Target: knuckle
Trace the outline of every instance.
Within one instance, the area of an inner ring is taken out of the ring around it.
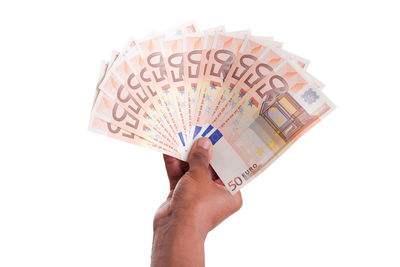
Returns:
[[[189,178],[194,179],[195,179],[196,175],[195,171],[192,170],[194,169],[189,169],[186,173],[185,175]]]
[[[207,155],[199,151],[195,151],[191,153],[191,159],[197,161],[202,161],[206,162],[207,160]]]
[[[206,175],[207,175],[205,168],[204,168],[197,166],[195,167],[193,167],[189,169],[188,174],[191,177],[195,179],[197,179],[205,176]]]
[[[239,192],[235,200],[235,212],[239,210],[240,210],[243,205],[243,201],[240,193]]]

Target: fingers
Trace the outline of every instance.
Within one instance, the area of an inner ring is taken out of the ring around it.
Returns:
[[[233,194],[233,198],[235,202],[235,212],[241,208],[243,204],[242,196],[240,191],[238,192],[234,195]]]
[[[215,171],[211,166],[210,164],[209,167],[209,168],[211,175],[213,181],[220,180],[219,177]]]
[[[202,138],[198,139],[193,146],[189,154],[188,161],[190,168],[202,167],[207,168],[212,155],[212,146],[211,141],[207,138]]]
[[[212,146],[211,141],[207,138],[201,138],[196,141],[191,150],[188,157],[188,161],[190,168],[190,172],[192,177],[200,178],[205,177],[210,177],[209,164],[212,154]]]
[[[170,186],[170,190],[173,190],[179,180],[188,169],[188,165],[187,163],[173,157],[163,154],[163,156],[167,173],[169,180]]]

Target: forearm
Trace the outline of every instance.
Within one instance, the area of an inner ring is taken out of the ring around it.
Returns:
[[[205,234],[199,232],[194,226],[188,225],[183,225],[182,223],[170,221],[164,224],[155,226],[153,239],[153,243],[151,263],[151,267],[200,267],[205,265],[204,258],[204,243],[206,236]]]

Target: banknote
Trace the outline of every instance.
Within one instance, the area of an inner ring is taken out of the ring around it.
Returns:
[[[196,100],[198,96],[198,83],[202,78],[202,74],[200,70],[202,65],[203,51],[205,51],[205,34],[202,32],[197,32],[199,33],[187,34],[183,37],[183,75],[185,91],[187,99],[186,101],[187,107],[187,115],[188,139],[187,137],[189,143],[192,139],[193,129],[195,124],[195,120]]]
[[[185,89],[184,83],[183,56],[183,36],[182,36],[168,38],[165,38],[160,41],[161,46],[162,60],[164,62],[166,75],[169,86],[168,90],[163,92],[168,92],[167,97],[168,101],[173,101],[177,108],[178,116],[177,120],[179,120],[181,126],[180,130],[182,134],[184,144],[183,145],[187,147],[192,146],[188,142],[187,135],[189,131],[188,112],[187,93]]]
[[[173,139],[168,136],[168,132],[164,131],[166,129],[157,120],[150,116],[150,112],[152,115],[156,112],[152,112],[149,106],[149,97],[147,93],[142,90],[142,89],[135,80],[135,74],[126,61],[117,61],[113,66],[111,70],[100,85],[99,88],[111,97],[129,113],[136,116],[153,130],[157,132],[164,140],[170,143],[173,143]]]
[[[178,36],[187,33],[195,32],[198,28],[192,22],[170,31],[174,34],[165,33],[161,33],[138,42],[146,68],[149,71],[153,87],[158,93],[164,110],[167,114],[172,126],[180,141],[183,148],[187,149],[186,145],[185,124],[182,119],[184,115],[180,113],[179,104],[179,93],[172,89],[169,83],[165,65],[162,55],[161,48],[161,43],[162,39],[172,36]]]
[[[146,94],[150,98],[145,103],[144,108],[153,119],[156,120],[159,125],[167,134],[173,141],[173,143],[180,147],[178,139],[177,134],[171,120],[168,116],[169,113],[166,111],[158,92],[153,86],[150,74],[146,67],[145,62],[139,50],[133,50],[127,55],[126,60],[127,64],[132,67],[133,75],[131,73],[131,77],[130,83],[132,84],[133,90],[138,90],[142,89]]]
[[[102,62],[89,124],[89,130],[119,140],[161,152],[185,161],[193,143],[198,137],[206,137],[210,139],[214,150],[211,164],[229,192],[235,193],[261,173],[296,141],[334,109],[334,105],[323,92],[324,84],[308,72],[309,60],[292,52],[283,49],[283,43],[268,36],[254,36],[249,30],[226,32],[224,27],[218,27],[199,32],[194,22],[189,22],[159,33],[154,32],[141,39],[130,38],[119,52],[113,51],[109,60]]]
[[[295,64],[285,63],[265,77],[250,90],[239,104],[234,109],[231,116],[215,130],[207,134],[214,146],[214,152],[211,164],[227,187],[233,193],[246,184],[268,166],[294,142],[335,108],[333,104],[312,81],[306,79],[305,71]]]
[[[96,88],[96,94],[93,106],[89,124],[89,130],[109,137],[130,143],[147,148],[153,149],[174,157],[181,159],[181,154],[171,151],[166,147],[155,143],[148,140],[125,130],[106,121],[99,116],[94,112],[93,112],[96,101],[100,91],[99,87],[100,85],[115,62],[119,54],[113,50],[110,60],[108,62],[104,61],[101,64],[98,80]]]
[[[204,99],[200,99],[201,91],[201,83],[203,79],[208,60],[209,55],[215,34],[224,30],[224,26],[214,27],[203,32],[190,33],[185,35],[183,39],[184,52],[183,55],[184,67],[183,65],[184,73],[184,81],[185,91],[187,95],[188,113],[188,124],[189,131],[188,138],[188,142],[191,142],[201,129],[198,125],[201,117],[201,106]]]
[[[99,87],[105,76],[107,72],[107,70],[109,66],[109,62],[105,61],[102,61],[100,65],[98,81],[96,86],[95,89],[93,100],[92,109],[93,109],[94,104],[98,95],[100,90]]]
[[[217,127],[226,129],[232,127],[236,129],[235,131],[227,134],[226,138],[229,139],[228,135],[234,135],[239,136],[244,127],[257,116],[257,108],[263,103],[271,104],[284,93],[288,92],[291,93],[292,97],[305,108],[309,114],[313,114],[316,112],[311,108],[319,108],[319,103],[328,103],[331,107],[331,104],[321,91],[318,84],[313,81],[305,71],[292,62],[286,61],[279,65],[276,69],[271,71],[264,77],[247,91],[242,98],[234,108],[232,108],[231,114],[224,119],[220,124],[214,125]],[[303,93],[305,89],[315,91],[318,96],[312,103],[305,102],[307,94]]]
[[[228,99],[217,112],[217,115],[213,118],[212,123],[213,125],[217,126],[229,116],[230,116],[236,105],[238,105],[249,90],[255,86],[261,80],[277,67],[289,61],[300,67],[300,68],[306,65],[302,62],[297,60],[288,55],[279,48],[272,46],[265,46],[260,56],[251,64],[238,64],[234,66],[233,71],[237,68],[242,71],[241,75],[237,77],[229,76],[229,83],[224,84],[229,87],[223,88],[225,97]],[[311,80],[311,76],[307,72],[303,71],[303,76],[307,76]],[[321,88],[322,83],[316,80],[312,80]],[[253,54],[244,53],[244,57],[249,58],[245,56]],[[241,65],[245,65],[245,67],[241,67]],[[246,66],[250,65],[250,67]]]
[[[158,145],[166,147],[170,150],[175,152],[179,155],[179,152],[173,145],[166,142],[154,131],[147,125],[136,116],[132,114],[127,111],[122,107],[111,97],[103,92],[99,92],[95,103],[92,112],[92,116],[96,116],[99,117],[113,125],[117,126],[125,130],[148,140]]]
[[[231,98],[236,84],[241,78],[260,56],[265,50],[269,46],[274,46],[279,48],[283,45],[281,43],[275,42],[271,38],[267,38],[250,36],[245,39],[238,52],[235,59],[230,68],[224,80],[222,87],[219,91],[219,93],[216,97],[215,105],[212,109],[212,113],[210,121],[212,125],[215,121],[231,104]]]
[[[117,58],[119,54],[116,50],[112,51],[111,55],[108,61],[105,61],[103,60],[100,65],[98,81],[96,86],[92,104],[92,110],[97,97],[97,96],[100,91],[100,89],[99,87],[103,80],[104,80],[105,76],[109,70],[110,70],[112,65],[115,61]]]
[[[207,119],[210,115],[210,111],[208,107],[211,106],[212,101],[211,97],[207,92],[209,81],[207,82],[205,77],[209,71],[212,59],[211,57],[212,49],[218,35],[225,32],[218,29],[214,31],[205,32],[205,41],[202,60],[201,59],[202,64],[200,70],[201,76],[201,80],[197,84],[197,94],[195,95],[195,99],[196,105],[194,113],[194,126],[191,135],[194,140],[201,136],[201,132],[203,132],[207,127],[208,122]],[[231,33],[232,34],[247,34],[248,31],[244,32],[243,31],[239,32]]]
[[[209,55],[209,60],[205,70],[204,78],[201,87],[201,92],[203,101],[199,113],[199,126],[203,127],[203,134],[209,130],[208,126],[212,111],[210,111],[222,86],[222,84],[244,40],[251,33],[248,31],[241,31],[239,32],[218,32],[215,37]]]
[[[225,112],[235,105],[238,97],[242,97],[243,92],[237,91],[241,89],[240,86],[236,87],[237,83],[242,79],[245,74],[252,77],[254,72],[258,70],[255,62],[259,63],[258,59],[271,47],[276,48],[281,54],[286,56],[289,59],[296,61],[300,67],[305,68],[308,66],[309,62],[308,60],[282,49],[282,43],[274,41],[270,38],[255,36],[249,36],[244,42],[238,53],[238,54],[225,79],[219,95],[215,104],[211,118],[211,124],[215,124],[216,120],[219,118],[223,119],[226,114]],[[271,52],[267,55],[271,56]],[[261,58],[264,60],[267,58]]]
[[[141,137],[125,130],[106,121],[94,114],[90,119],[89,128],[90,131],[103,135],[122,141],[130,143],[139,146],[157,151],[179,159],[182,159],[180,154],[174,152],[167,149],[163,145],[156,144]]]

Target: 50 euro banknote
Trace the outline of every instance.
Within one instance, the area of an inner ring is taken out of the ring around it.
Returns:
[[[240,31],[231,33],[221,32],[217,33],[214,39],[212,47],[209,54],[209,58],[201,91],[204,99],[201,103],[203,106],[199,113],[200,119],[198,124],[202,127],[201,135],[207,134],[213,128],[209,127],[219,119],[224,116],[226,111],[230,111],[230,106],[231,108],[236,101],[232,101],[235,94],[235,85],[238,81],[250,68],[256,59],[261,56],[268,47],[274,47],[287,57],[298,62],[299,65],[306,67],[309,61],[281,49],[282,44],[278,42],[274,42],[272,37],[262,37],[250,36],[250,31]]]
[[[200,86],[200,99],[199,103],[200,105],[198,115],[198,124],[195,126],[202,127],[203,135],[205,130],[207,131],[209,122],[211,117],[213,104],[215,101],[224,79],[230,68],[236,56],[237,52],[244,40],[250,33],[250,31],[241,31],[237,32],[232,32],[228,33],[224,32],[218,32],[215,34],[211,48],[207,56],[208,61],[205,67],[204,74],[204,78]]]
[[[168,75],[166,64],[169,66],[169,74],[173,68],[172,64],[168,64],[164,59],[162,48],[163,40],[166,38],[176,37],[186,33],[192,33],[197,31],[197,28],[194,23],[189,23],[176,28],[180,30],[175,34],[171,35],[164,33],[156,34],[138,42],[138,46],[144,61],[145,66],[150,75],[152,86],[159,96],[162,107],[162,112],[167,114],[166,118],[172,126],[176,138],[180,141],[179,143],[184,151],[187,152],[187,147],[186,142],[187,138],[186,134],[188,131],[186,128],[186,117],[184,112],[185,108],[180,104],[185,102],[181,93],[182,90],[180,85],[175,85],[172,79],[171,75]],[[182,42],[179,48],[174,50],[182,50]],[[171,53],[171,48],[166,50]]]
[[[196,27],[190,24],[178,27],[168,33],[154,34],[140,41],[130,40],[120,54],[114,51],[109,63],[103,64],[90,121],[89,129],[97,133],[140,146],[156,150],[184,161],[193,141],[200,136],[207,137],[212,141],[214,151],[211,164],[232,195],[257,176],[294,143],[301,136],[334,109],[334,106],[322,92],[323,84],[305,71],[309,61],[282,49],[282,44],[268,37],[251,36],[249,31],[232,32],[226,33],[222,27],[199,33]]]
[[[89,125],[89,130],[109,137],[147,148],[159,151],[165,154],[181,159],[183,159],[181,154],[173,147],[169,144],[159,140],[159,137],[154,139],[154,135],[148,133],[148,130],[135,117],[130,115],[127,111],[122,109],[111,97],[105,94],[98,88],[104,79],[110,71],[111,67],[115,62],[115,61],[118,56],[114,52],[109,63],[103,62],[100,71],[98,85],[96,88],[96,95],[91,114]]]
[[[296,61],[298,65],[304,69],[308,66],[309,61],[303,58],[283,50],[282,48],[282,43],[276,42],[270,38],[251,36],[246,38],[237,55],[229,71],[224,80],[222,87],[219,91],[219,95],[217,96],[217,100],[213,109],[211,124],[213,124],[220,118],[224,118],[225,112],[234,106],[237,100],[235,97],[241,96],[242,92],[238,91],[240,87],[235,86],[240,82],[238,81],[249,80],[255,75],[259,73],[259,69],[256,68],[258,61],[271,46],[277,49],[288,58]],[[276,57],[271,57],[271,61],[270,65],[274,66],[279,59]],[[242,79],[245,75],[246,78]]]
[[[265,169],[307,131],[314,126],[331,111],[335,108],[334,104],[323,94],[319,87],[306,73],[303,69],[296,64],[286,62],[274,71],[272,71],[252,87],[235,107],[230,115],[219,125],[205,135],[212,141],[214,150],[211,164],[229,191],[235,193]]]
[[[249,40],[242,48],[238,59],[233,65],[221,91],[223,96],[226,100],[216,111],[216,114],[211,123],[213,126],[218,127],[229,118],[236,106],[242,102],[248,91],[249,91],[256,87],[258,83],[277,68],[288,62],[296,67],[296,69],[301,69],[301,76],[297,76],[297,72],[291,72],[292,76],[287,78],[294,78],[304,77],[304,78],[312,81],[319,89],[323,89],[323,84],[303,69],[307,65],[305,60],[297,56],[287,53],[275,45],[267,45],[259,46],[257,42]],[[234,74],[236,73],[240,73],[240,75]]]
[[[192,103],[192,104],[189,116],[189,138],[193,141],[200,131],[202,127],[200,126],[202,122],[205,98],[205,94],[203,92],[202,83],[208,63],[211,48],[216,34],[225,30],[223,26],[220,26],[201,32],[184,35],[184,72],[185,90],[188,96],[188,102]]]
[[[153,54],[146,56],[140,48],[144,41],[136,42],[132,37],[120,54],[116,56],[99,87],[104,94],[99,94],[95,104],[93,112],[107,120],[113,120],[113,124],[118,125],[126,130],[131,131],[153,142],[160,143],[165,146],[173,146],[177,150],[181,150],[176,138],[174,130],[174,125],[170,121],[175,119],[170,114],[165,112],[167,102],[163,102],[157,93],[155,84],[153,83],[157,81],[152,80],[152,72],[147,71],[153,59],[148,57],[157,57],[160,52],[157,45]],[[193,22],[189,22],[157,35],[159,38],[179,36],[187,32],[192,32],[196,31],[196,26]],[[114,105],[111,111],[105,108],[110,107],[112,102]],[[153,49],[152,44],[155,38],[151,39],[150,47]]]
[[[160,115],[157,111],[152,101],[154,101],[152,91],[144,89],[140,84],[137,78],[137,74],[127,60],[122,60],[114,63],[112,69],[107,74],[99,86],[100,90],[106,94],[126,110],[130,114],[135,116],[146,125],[148,126],[160,136],[166,142],[172,144],[176,144],[176,141],[174,140],[172,135],[161,121]]]

